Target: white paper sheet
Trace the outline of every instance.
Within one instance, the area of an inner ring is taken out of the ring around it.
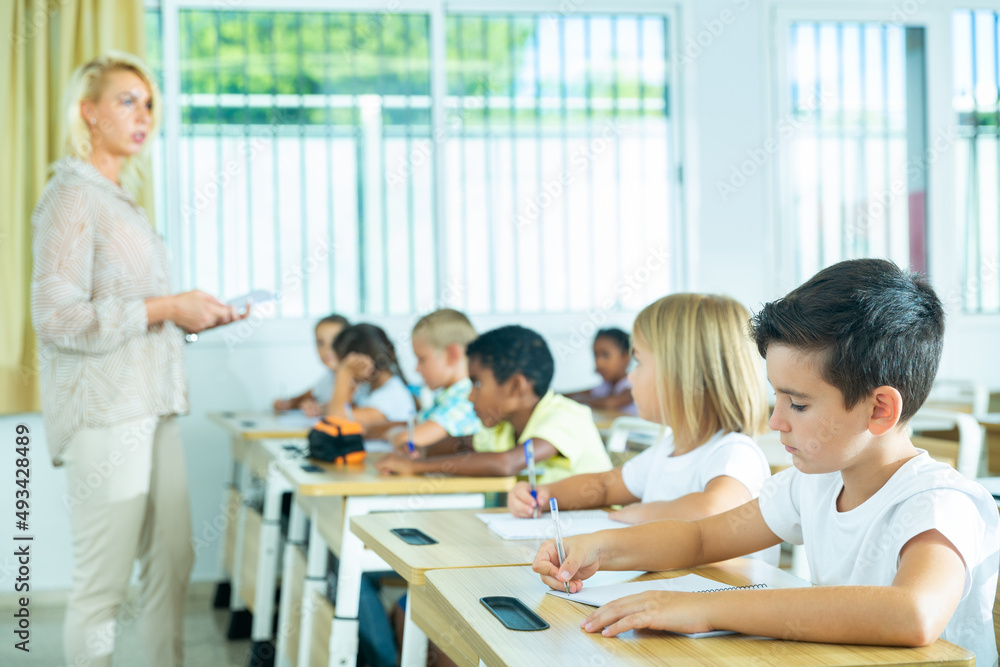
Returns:
[[[482,513],[475,515],[487,524],[490,530],[505,540],[542,540],[556,537],[554,522],[548,514],[538,519],[515,517],[508,513]],[[602,510],[580,510],[559,513],[563,537],[592,533],[601,530],[627,527],[631,525],[608,519],[608,513]]]

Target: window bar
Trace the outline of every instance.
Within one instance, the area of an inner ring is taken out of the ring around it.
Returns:
[[[982,292],[976,279],[981,273],[978,248],[979,243],[980,195],[978,151],[979,135],[979,108],[977,94],[979,79],[978,66],[977,35],[975,11],[970,11],[971,26],[970,32],[972,98],[972,128],[969,150],[967,227],[968,231],[966,244],[967,284],[971,289],[966,292],[967,299],[971,296],[975,300],[969,309],[973,312],[982,312]]]
[[[644,34],[646,19],[641,15],[636,17],[637,47],[636,55],[637,63],[638,112],[637,127],[639,138],[638,146],[639,158],[639,199],[641,203],[642,219],[641,226],[643,243],[647,244],[649,240],[648,226],[649,222],[649,216],[646,209],[646,171],[645,167],[646,157],[646,120],[645,97],[645,61]],[[644,295],[648,294],[648,290],[644,289]]]
[[[584,22],[585,120],[584,138],[589,150],[593,127],[593,95],[591,37],[591,28],[592,16],[588,14],[584,18]],[[587,184],[588,212],[587,216],[588,232],[588,266],[596,268],[596,242],[595,235],[596,231],[593,164],[591,160],[586,166]],[[593,277],[595,272],[591,271],[589,277],[591,296],[590,303],[597,303],[597,280]]]
[[[407,261],[409,268],[409,310],[414,311],[418,310],[416,287],[416,247],[415,238],[416,234],[414,212],[415,207],[414,198],[414,185],[415,175],[411,164],[409,168],[409,175],[406,179],[408,242],[409,253]],[[412,67],[412,58],[406,58],[405,94],[406,106],[406,120],[404,125],[405,137],[404,161],[413,162],[413,123],[412,98],[415,93],[413,86]],[[404,22],[404,48],[406,55],[411,53],[412,46],[411,23],[417,18],[412,15],[407,15]]]
[[[868,124],[867,120],[868,104],[867,94],[866,65],[867,58],[865,29],[863,24],[859,24],[859,70],[860,104],[858,139],[858,176],[859,194],[858,209],[855,215],[859,223],[861,217],[866,215],[869,202],[866,145],[868,137]],[[860,223],[857,225],[859,231],[855,235],[855,241],[852,257],[866,256],[868,252],[867,233],[862,236]]]
[[[508,30],[509,82],[509,93],[510,109],[509,124],[511,168],[512,219],[511,223],[513,230],[512,248],[514,259],[514,266],[520,266],[520,238],[521,226],[518,217],[517,147],[518,139],[517,124],[518,108],[517,104],[515,42],[515,22],[513,16],[508,16]],[[515,309],[519,309],[520,303],[520,271],[514,270],[513,275],[513,289]]]
[[[798,45],[800,31],[804,29],[802,24],[793,24],[790,31],[789,40],[789,51],[796,56],[789,59],[788,68],[788,75],[791,82],[791,113],[796,122],[800,121],[804,113],[800,106],[800,91],[801,83],[794,65],[797,59],[799,51]],[[791,253],[795,267],[796,281],[800,281],[804,273],[803,258],[803,253],[799,251],[800,225],[792,225],[793,242],[789,246],[797,251]],[[796,188],[792,186],[790,195],[793,220],[796,215],[796,208],[801,200],[801,195]],[[793,168],[797,166],[795,154],[793,150],[792,155]]]
[[[856,223],[850,219],[850,204],[848,200],[847,175],[846,163],[847,159],[846,149],[847,141],[846,122],[847,110],[846,103],[845,80],[846,60],[844,48],[844,23],[837,23],[837,83],[838,97],[837,101],[838,109],[838,140],[840,156],[841,207],[841,238],[840,259],[846,259],[850,257],[848,248],[852,231],[857,229]]]
[[[277,49],[275,45],[276,39],[275,23],[276,13],[270,13],[270,43],[271,47],[270,68],[272,80],[272,108],[275,113],[275,131],[272,137],[272,167],[273,193],[281,193],[279,178],[279,160],[278,141],[280,134],[280,123],[278,101]],[[286,297],[283,279],[281,252],[281,219],[280,200],[279,196],[273,196],[274,252],[275,261],[274,272],[274,278],[276,289],[281,296],[276,305],[279,317],[284,310],[283,303]]]
[[[557,18],[559,27],[560,59],[559,63],[561,91],[561,106],[562,173],[568,173],[569,164],[568,107],[568,85],[566,67],[568,53],[565,34],[566,28],[566,19],[564,16]],[[570,261],[570,249],[568,239],[571,239],[570,219],[569,215],[570,209],[568,194],[564,189],[561,195],[564,199],[563,206],[563,236],[564,242],[562,248],[565,260],[565,272],[569,275]],[[565,281],[564,307],[567,311],[571,309],[571,282],[568,275]],[[568,188],[568,184],[562,184],[563,188]]]
[[[366,278],[365,273],[365,231],[364,227],[365,213],[364,207],[363,158],[362,133],[360,114],[359,84],[358,79],[357,59],[358,55],[357,14],[351,12],[349,25],[351,44],[350,48],[352,87],[352,107],[353,133],[355,148],[355,156],[357,221],[358,235],[357,239],[358,247],[358,290],[357,294],[358,312],[363,313],[368,311]]]
[[[813,111],[816,125],[816,147],[817,175],[822,174],[823,170],[823,106],[821,101],[822,81],[822,72],[820,64],[822,60],[821,51],[821,23],[814,23],[815,70],[813,95],[816,107]],[[823,178],[816,178],[816,222],[817,256],[820,268],[826,264],[824,212],[823,203],[824,199]]]
[[[482,55],[484,65],[482,82],[483,108],[483,138],[485,169],[485,182],[486,236],[490,248],[496,248],[493,212],[493,189],[491,144],[492,140],[492,135],[490,123],[490,94],[492,71],[490,67],[488,44],[488,19],[484,16],[480,17],[481,25]],[[496,283],[499,277],[496,272],[494,253],[491,251],[487,253],[487,274],[489,278],[489,294],[490,312],[496,312]]]
[[[379,123],[380,135],[378,158],[381,177],[378,183],[381,199],[381,233],[382,263],[382,314],[389,314],[390,310],[389,295],[390,275],[389,234],[389,215],[388,196],[385,175],[387,169],[386,150],[387,126],[391,118],[386,105],[386,86],[385,65],[386,59],[384,39],[384,23],[379,23],[375,29],[378,35],[377,76],[377,86],[381,99],[379,107],[381,118]],[[369,16],[369,21],[382,21],[381,17],[377,19]]]
[[[469,280],[467,259],[470,255],[468,245],[468,236],[465,231],[469,220],[468,209],[466,173],[467,169],[467,160],[466,149],[468,136],[467,132],[466,101],[466,85],[463,65],[465,55],[463,34],[464,28],[464,19],[463,15],[457,15],[454,20],[456,38],[457,64],[455,68],[458,73],[458,86],[456,98],[456,111],[460,125],[459,140],[460,205],[459,210],[460,220],[458,221],[461,275],[463,283],[468,287]],[[466,308],[470,303],[468,289],[466,289],[465,298]]]
[[[327,307],[328,311],[340,311],[335,290],[335,267],[337,263],[332,250],[335,245],[334,206],[334,180],[333,139],[334,133],[332,107],[332,82],[330,72],[330,62],[332,55],[332,48],[330,42],[331,25],[329,12],[322,12],[323,48],[323,77],[326,107],[325,112],[326,117],[325,130],[326,139],[325,143],[326,177],[327,231],[326,241],[327,245],[329,294]]]
[[[298,127],[299,133],[299,180],[300,212],[299,216],[300,247],[301,263],[299,270],[301,281],[303,315],[308,317],[313,315],[310,298],[309,251],[308,214],[306,152],[306,128],[307,119],[304,104],[305,95],[303,31],[302,18],[302,12],[295,12],[295,22],[297,38],[296,48],[297,68],[297,82],[299,109]]]
[[[222,65],[220,51],[222,37],[221,26],[221,11],[212,12],[215,25],[215,51],[214,55],[215,67],[215,75],[214,79],[217,99],[215,113],[216,169],[221,171],[223,162],[222,137],[222,129],[223,125],[221,101],[222,85]],[[220,298],[226,298],[225,279],[226,267],[225,256],[224,201],[225,197],[220,186],[216,194],[217,236],[217,293]]]
[[[197,250],[194,231],[196,222],[194,218],[196,212],[193,205],[195,200],[194,183],[194,163],[195,125],[194,120],[195,112],[189,95],[188,110],[188,122],[187,133],[188,159],[189,165],[187,174],[188,180],[188,195],[187,199],[188,219],[187,239],[189,247],[188,257],[189,263],[188,286],[193,287],[198,283],[197,268]],[[185,12],[186,25],[188,38],[187,49],[187,57],[191,57],[195,42],[193,25],[194,19],[194,11]],[[184,91],[184,83],[182,79],[181,84],[181,90]],[[184,69],[180,68],[183,76]]]
[[[543,137],[542,118],[541,63],[540,41],[541,37],[541,16],[537,15],[534,21],[534,57],[535,79],[535,137],[536,159],[536,184],[535,201],[540,202],[543,189],[542,179],[543,173],[543,150],[542,143]],[[544,287],[544,269],[541,260],[545,246],[543,233],[545,214],[544,208],[540,205],[537,206],[539,212],[535,222],[538,239],[539,267],[537,275],[538,279],[539,311],[545,311],[546,295]]]
[[[244,97],[244,121],[243,130],[245,146],[243,154],[246,173],[247,234],[247,261],[248,283],[250,289],[255,289],[256,282],[254,275],[254,226],[253,219],[254,215],[252,177],[252,160],[248,158],[251,139],[251,123],[249,70],[250,28],[249,12],[242,12],[244,56],[243,63]]]
[[[882,74],[883,82],[883,156],[884,192],[892,192],[892,178],[890,156],[890,150],[892,143],[892,121],[889,92],[889,79],[890,75],[888,57],[888,25],[882,24],[880,37]],[[885,199],[883,215],[885,253],[885,257],[892,257],[892,221],[893,201],[891,196],[880,196],[878,200]]]
[[[615,176],[616,190],[615,221],[618,274],[620,278],[625,272],[622,235],[621,156],[620,142],[615,142],[614,150],[615,154]],[[612,82],[612,123],[614,127],[618,127],[620,106],[619,91],[619,65],[618,40],[618,23],[617,16],[612,16],[611,20]],[[620,298],[616,293],[616,300],[621,303]]]
[[[994,29],[993,34],[994,42],[993,40],[994,51],[993,49],[994,88],[998,95],[998,99],[994,101],[994,114],[995,124],[993,130],[995,150],[997,161],[997,169],[998,187],[997,192],[1000,192],[1000,20],[1000,16],[997,12],[993,12],[993,17]],[[1000,276],[996,276],[999,285],[1000,283]],[[994,258],[994,267],[995,265],[998,258]],[[980,290],[980,297],[982,297],[982,290]],[[998,222],[998,227],[1000,227],[1000,222]]]

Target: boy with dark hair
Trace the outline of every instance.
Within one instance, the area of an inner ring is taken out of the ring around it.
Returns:
[[[767,480],[759,498],[726,513],[694,522],[668,521],[566,539],[566,560],[560,565],[553,542],[542,545],[532,566],[549,585],[560,590],[567,581],[574,592],[597,570],[666,570],[719,561],[757,551],[782,541],[805,544],[815,588],[739,590],[692,594],[657,592],[627,597],[596,610],[583,621],[585,630],[612,636],[637,627],[689,632],[723,629],[756,635],[818,642],[921,646],[942,638],[974,651],[981,666],[998,664],[991,613],[997,582],[1000,519],[993,498],[986,490],[912,445],[905,425],[927,397],[940,360],[945,319],[941,303],[927,283],[884,260],[865,259],[842,262],[825,269],[784,298],[768,304],[752,320],[752,334],[765,360],[778,399],[769,423],[793,457],[795,466]]]
[[[466,452],[420,459],[390,454],[376,464],[380,472],[405,474],[439,472],[471,476],[514,476],[526,467],[522,443],[532,439],[540,483],[547,483],[585,472],[605,472],[612,467],[589,408],[554,393],[549,389],[554,371],[554,359],[544,339],[534,331],[520,326],[505,326],[486,333],[469,344],[466,352],[472,387],[469,397],[483,426],[473,437],[460,441],[467,449],[470,444],[475,453]]]

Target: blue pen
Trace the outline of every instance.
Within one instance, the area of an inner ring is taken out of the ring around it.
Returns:
[[[529,439],[524,442],[524,448],[526,464],[528,471],[530,490],[531,496],[533,497],[535,506],[533,510],[532,517],[537,519],[540,515],[540,509],[538,501],[537,488],[537,483],[533,445],[533,440]]]
[[[410,416],[407,420],[408,436],[408,448],[411,455],[415,452],[414,439],[414,417]]]
[[[565,551],[559,518],[557,499],[554,497],[549,500],[550,506],[550,512],[552,516],[555,527],[557,552],[559,559],[559,565],[561,566],[565,559]],[[564,582],[565,593],[570,594],[570,591],[568,582]]]

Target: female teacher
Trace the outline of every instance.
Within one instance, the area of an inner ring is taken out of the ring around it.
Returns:
[[[141,618],[149,665],[181,665],[183,603],[193,558],[185,469],[176,416],[188,410],[184,361],[184,332],[199,332],[246,317],[201,291],[169,294],[167,250],[134,197],[139,157],[156,131],[160,101],[155,82],[141,61],[125,53],[108,53],[74,71],[65,93],[66,157],[58,161],[33,215],[32,318],[39,342],[42,401],[45,428],[53,464],[66,466],[68,492],[64,500],[70,515],[73,546],[73,590],[68,604],[64,632],[65,657],[68,665],[109,666],[119,628]],[[140,561],[139,609],[129,608],[118,619],[135,559]]]

